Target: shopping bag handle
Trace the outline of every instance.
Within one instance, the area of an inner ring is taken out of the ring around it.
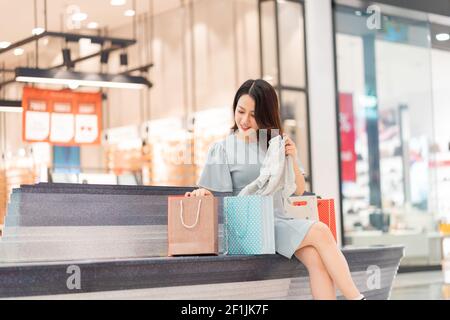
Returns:
[[[190,229],[195,228],[198,223],[199,219],[200,210],[201,208],[201,204],[202,200],[200,198],[199,200],[198,206],[197,210],[196,219],[193,225],[186,225],[183,218],[183,202],[184,201],[180,200],[180,217],[182,225],[186,228]]]

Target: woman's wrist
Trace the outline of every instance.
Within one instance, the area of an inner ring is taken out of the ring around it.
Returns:
[[[298,166],[299,162],[298,157],[297,155],[293,156],[292,155],[293,166],[294,168],[298,168],[299,170],[299,164]]]

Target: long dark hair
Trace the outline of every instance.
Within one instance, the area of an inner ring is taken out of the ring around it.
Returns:
[[[259,130],[262,129],[267,129],[267,147],[269,140],[275,136],[273,129],[278,130],[279,135],[282,135],[282,131],[278,100],[276,92],[270,83],[264,80],[260,79],[255,80],[251,79],[244,82],[237,91],[233,103],[233,114],[235,114],[238,102],[241,96],[248,94],[255,102],[255,119],[259,129],[257,133],[258,142],[261,137]],[[236,122],[232,128],[234,133],[238,128]]]

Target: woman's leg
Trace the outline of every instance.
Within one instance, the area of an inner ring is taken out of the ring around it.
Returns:
[[[336,285],[345,297],[347,299],[357,299],[362,296],[354,283],[346,260],[340,249],[337,246],[332,234],[327,225],[321,222],[317,222],[311,227],[296,253],[303,248],[309,246],[313,246],[318,252],[329,274]]]
[[[295,256],[304,264],[307,269],[309,273],[311,291],[312,295],[315,300],[336,300],[336,294],[334,284],[318,252],[313,246],[307,246],[301,249],[300,249],[295,252]]]

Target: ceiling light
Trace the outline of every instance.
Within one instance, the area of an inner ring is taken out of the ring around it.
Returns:
[[[33,28],[32,31],[32,35],[39,35],[43,33],[44,31],[45,33],[45,29],[41,27],[35,27],[37,28]]]
[[[126,4],[126,0],[111,0],[110,3],[113,6],[121,6]]]
[[[72,19],[73,21],[77,21],[79,22],[87,19],[87,14],[82,12],[78,12],[73,14],[72,15]]]
[[[99,25],[98,24],[97,22],[90,22],[87,24],[87,28],[90,29],[97,29]]]
[[[23,110],[21,105],[21,101],[17,100],[0,100],[0,112],[14,112],[19,113]]]
[[[110,51],[109,50],[105,50],[101,52],[100,57],[100,62],[103,64],[107,64],[109,59],[109,55]]]
[[[436,40],[441,41],[446,41],[450,39],[450,35],[447,33],[438,33],[440,34],[436,34]]]
[[[5,41],[1,41],[0,44],[0,49],[4,49],[10,46],[11,44],[11,42]]]
[[[15,48],[17,49],[14,49],[13,53],[15,54],[13,55],[19,56],[23,54],[24,53],[24,49],[20,48]]]
[[[121,53],[120,56],[120,65],[123,66],[127,66],[128,64],[128,57],[127,53]]]
[[[70,86],[69,85],[116,88],[135,89],[148,88],[153,85],[145,78],[140,76],[120,75],[111,74],[89,73],[78,72],[58,69],[49,70],[45,69],[21,68],[16,68],[16,76],[15,80],[20,82],[41,83]]]
[[[74,65],[71,60],[71,53],[70,49],[66,48],[63,48],[62,51],[63,63],[67,68],[71,68],[75,66]]]
[[[125,11],[124,14],[125,16],[129,17],[133,17],[135,15],[135,11],[131,9],[129,9]]]
[[[73,83],[69,83],[69,85],[68,85],[70,89],[74,90],[78,88],[79,86],[79,84],[75,82],[71,82]]]

